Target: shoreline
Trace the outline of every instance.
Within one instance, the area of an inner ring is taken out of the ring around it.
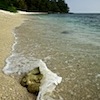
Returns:
[[[0,36],[1,34],[0,39],[0,52],[1,50],[0,57],[0,100],[34,100],[35,98],[32,94],[28,93],[26,89],[21,86],[17,81],[17,80],[14,79],[9,76],[5,75],[2,71],[2,70],[6,64],[6,59],[11,55],[13,48],[14,47],[12,47],[15,41],[15,38],[13,33],[12,33],[16,27],[20,26],[23,22],[25,18],[26,17],[18,13],[11,13],[6,11],[0,10]]]
[[[49,13],[43,12],[30,12],[22,11],[18,11],[19,14],[28,15],[36,15],[43,14],[47,14]]]
[[[13,33],[15,28],[19,26],[23,23],[24,19],[24,16],[20,14],[16,13],[16,14],[11,13],[6,11],[0,10],[0,25],[1,23],[0,28],[0,36],[1,34],[0,39],[0,47],[3,49],[1,51],[2,53],[0,53],[1,54],[4,52],[7,51],[9,51],[5,53],[8,53],[4,55],[7,55],[3,58],[5,59],[11,54],[12,50],[12,46],[15,41],[15,38]],[[5,62],[4,64],[5,60],[2,61],[4,61],[1,66],[1,60],[0,63],[0,69],[2,67],[3,68],[5,64]],[[1,56],[0,54],[0,58]],[[6,41],[3,41],[4,40]]]
[[[38,100],[40,100],[40,98],[43,99],[46,97],[46,93],[49,91],[51,94],[52,90],[53,92],[54,90],[58,84],[60,84],[62,80],[62,77],[58,76],[57,74],[52,72],[52,71],[48,69],[45,63],[44,63],[41,59],[36,61],[37,63],[31,68],[31,66],[29,70],[26,70],[27,71],[31,70],[32,68],[33,70],[33,68],[38,66],[40,70],[40,72],[44,75],[42,76],[46,76],[42,79],[40,88],[39,93],[37,97],[35,96],[33,94],[29,94],[28,91],[26,95],[28,95],[25,97],[29,97],[30,98],[26,99],[21,98],[17,100],[29,100],[33,99],[31,100],[36,100],[36,97],[37,99]],[[10,62],[9,60],[11,56],[12,58],[13,54],[12,52],[6,59],[6,63],[7,63],[3,69],[3,72],[8,75],[12,73],[18,73],[18,74],[20,73],[24,73],[23,70],[20,69],[22,68],[17,65],[16,67],[18,67],[15,69],[18,69],[13,72],[13,70],[11,69],[14,69],[9,67],[11,66],[11,67],[15,66],[10,64],[11,60]],[[14,40],[11,51],[15,50],[14,49],[14,47],[17,43],[16,40],[17,36],[16,38],[16,32],[14,30],[17,26],[18,27],[22,24],[15,26],[15,28],[14,27],[13,29],[13,36]],[[22,21],[21,24],[26,17],[28,20],[28,17],[24,15],[24,17],[22,17]],[[22,87],[23,86],[19,86],[21,87],[20,89],[22,90],[21,88],[23,88],[23,90],[26,89],[25,90],[27,89],[25,88]],[[12,63],[18,64],[17,63],[19,62],[16,63],[17,59]],[[49,96],[47,93],[47,97],[49,98]],[[19,82],[16,84],[20,85]],[[19,13],[17,14],[22,15],[24,14],[20,14]],[[47,76],[51,75],[51,77],[49,77]],[[19,81],[17,80],[13,79],[15,80],[13,81]],[[33,95],[32,96],[27,96],[29,95]],[[51,88],[51,90],[48,90],[49,89]],[[17,78],[15,75],[16,79],[17,79]],[[27,13],[26,15],[28,15]],[[26,67],[24,68],[26,69]],[[14,89],[16,89],[15,87]]]

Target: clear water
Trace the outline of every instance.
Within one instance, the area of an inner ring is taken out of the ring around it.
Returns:
[[[27,21],[15,30],[15,35],[17,44],[15,44],[13,52],[14,56],[15,57],[9,58],[10,65],[11,63],[13,66],[20,66],[18,67],[26,66],[24,67],[35,66],[33,65],[33,61],[37,59],[41,59],[47,64],[48,68],[62,77],[62,83],[58,86],[57,86],[56,90],[52,95],[55,100],[99,100],[100,98],[100,14],[61,14],[63,15],[57,14],[49,15],[33,15],[29,16]],[[18,70],[14,67],[13,71]]]

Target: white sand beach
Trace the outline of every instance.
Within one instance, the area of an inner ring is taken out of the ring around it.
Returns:
[[[0,10],[0,100],[34,100],[34,98],[32,94],[28,93],[26,89],[21,86],[18,82],[9,76],[5,75],[2,71],[2,70],[6,63],[5,62],[6,58],[11,54],[12,46],[14,41],[14,37],[12,33],[14,28],[18,26],[23,22],[24,18],[24,16],[20,14],[16,13],[18,14],[11,13],[6,11]]]

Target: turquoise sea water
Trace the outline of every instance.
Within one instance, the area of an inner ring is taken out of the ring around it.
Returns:
[[[41,59],[47,64],[48,68],[62,77],[62,81],[61,83],[56,89],[52,95],[55,100],[99,100],[100,98],[100,14],[51,14],[49,15],[32,15],[28,16],[28,20],[25,21],[21,26],[16,28],[15,30],[15,34],[16,42],[14,46],[14,50],[12,52],[14,56],[8,58],[9,64],[14,66],[13,71],[17,70],[16,69],[16,66],[22,67],[23,66],[33,66],[34,59]],[[11,67],[8,64],[9,68]]]

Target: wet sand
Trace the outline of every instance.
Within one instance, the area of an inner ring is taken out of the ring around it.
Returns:
[[[20,85],[15,79],[10,77],[10,76],[5,75],[2,71],[2,70],[6,63],[5,61],[7,57],[11,54],[12,48],[12,46],[14,42],[14,35],[12,33],[14,28],[18,26],[23,22],[24,18],[24,16],[19,14],[14,14],[7,12],[3,12],[5,11],[0,10],[0,100],[34,100],[35,96],[34,98],[33,95],[27,92],[27,90]]]

